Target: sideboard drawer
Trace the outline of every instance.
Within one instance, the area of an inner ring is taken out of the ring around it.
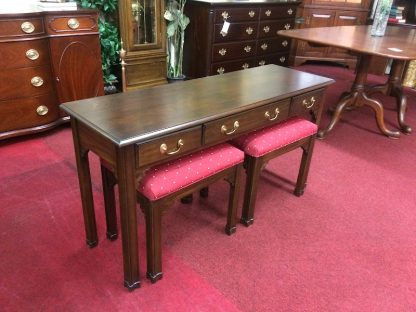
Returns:
[[[48,16],[45,21],[46,23],[46,30],[48,34],[55,35],[71,33],[94,33],[98,31],[98,26],[97,21],[94,15],[74,15],[68,14],[66,15]]]
[[[275,39],[263,39],[258,41],[257,55],[262,55],[274,53],[276,52],[289,50],[289,42],[284,38],[279,38]]]
[[[286,6],[274,6],[268,7],[266,6],[261,8],[260,15],[260,20],[265,20],[281,18],[294,18],[296,14],[297,5],[290,5]]]
[[[289,56],[289,52],[282,52],[284,53],[280,53],[269,55],[259,56],[256,60],[255,62],[256,66],[261,66],[269,64],[274,64],[282,66],[287,66],[288,64]]]
[[[254,23],[237,23],[231,24],[226,34],[221,33],[222,28],[224,24],[219,24],[215,25],[214,42],[225,42],[229,41],[250,40],[255,40],[257,37],[257,33],[258,23],[256,22]]]
[[[169,135],[138,145],[137,144],[138,154],[137,152],[139,168],[158,161],[168,160],[169,159],[196,149],[201,146],[201,127],[198,126]]]
[[[268,21],[260,22],[259,27],[259,33],[258,37],[261,38],[266,38],[279,36],[277,33],[278,31],[283,30],[293,29],[294,27],[294,20],[290,19],[281,19],[283,20],[273,21]],[[289,42],[289,39],[285,39],[288,40]]]
[[[262,106],[246,112],[240,113],[210,122],[204,125],[204,129],[203,140],[204,144],[217,143],[228,140],[252,130],[262,128],[285,119],[289,115],[290,99],[285,100]]]
[[[256,41],[247,41],[245,42],[231,43],[217,44],[213,46],[213,52],[212,50],[213,55],[212,57],[214,62],[222,61],[227,60],[246,57],[253,56],[256,54]]]
[[[49,47],[47,39],[41,39],[37,40],[32,40],[12,42],[0,43],[0,69],[6,69],[37,66],[47,64],[49,63]]]
[[[27,37],[44,34],[45,30],[44,29],[42,18],[31,17],[31,18],[7,19],[8,18],[0,19],[0,39],[4,39],[1,37]]]
[[[216,63],[212,64],[211,69],[210,75],[222,74],[238,70],[250,68],[255,66],[255,64],[254,59],[250,58],[249,59],[245,59],[236,61],[232,61]]]
[[[257,8],[243,7],[245,8],[229,8],[223,7],[225,8],[220,8],[216,10],[215,11],[215,20],[214,20],[216,24],[221,23],[225,21],[232,23],[232,22],[251,21],[258,21],[259,17],[259,9]]]
[[[319,125],[322,107],[323,103],[324,89],[321,89],[310,92],[294,97],[292,100],[290,115],[293,116],[295,115],[304,117],[314,122]]]

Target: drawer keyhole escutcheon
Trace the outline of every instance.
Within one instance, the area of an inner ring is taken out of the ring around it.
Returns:
[[[310,102],[308,102],[305,98],[302,102],[302,103],[306,109],[309,109],[313,107],[316,101],[314,97],[311,97]]]
[[[245,69],[249,68],[249,64],[248,63],[244,63],[242,66],[243,69]]]
[[[293,11],[292,9],[288,9],[287,13],[290,15],[292,15]]]
[[[251,18],[255,16],[255,12],[251,10],[248,14]]]
[[[272,13],[271,10],[267,10],[265,13],[265,15],[269,17],[271,14]]]
[[[248,54],[251,50],[251,46],[245,46],[244,49]]]
[[[39,116],[43,116],[47,114],[48,113],[48,109],[47,106],[43,105],[41,105],[37,107],[36,112]]]
[[[286,40],[285,39],[282,43],[282,46],[286,47],[288,45],[288,41]]]
[[[226,126],[227,125],[222,125],[221,128],[221,133],[225,134],[226,135],[230,135],[236,132],[239,127],[240,126],[238,121],[235,121],[233,125],[233,130],[232,128],[229,132],[228,130]]]
[[[265,26],[263,29],[264,32],[267,33],[270,31],[270,27],[269,26]]]
[[[44,82],[42,78],[40,76],[36,76],[31,79],[31,83],[34,87],[38,87],[42,86]]]
[[[269,46],[265,43],[261,45],[262,50],[266,50],[268,47]]]
[[[229,13],[227,11],[223,11],[221,15],[225,21],[226,20],[229,18]]]
[[[283,55],[282,57],[279,58],[281,59],[279,59],[281,63],[284,63],[286,59]]]
[[[259,65],[262,66],[263,66],[267,63],[263,60],[261,60],[260,62],[259,60]]]
[[[279,109],[280,108],[276,108],[274,112],[274,116],[271,116],[271,115],[269,111],[266,111],[264,115],[266,119],[270,120],[271,121],[275,120],[278,116],[280,112]]]
[[[77,29],[80,25],[79,21],[75,18],[70,18],[67,23],[69,28],[73,29]]]
[[[224,56],[226,54],[227,50],[223,48],[221,49],[220,49],[218,53],[222,56]]]
[[[246,33],[250,35],[253,33],[253,28],[249,27],[246,29]]]
[[[168,152],[168,149],[167,144],[163,143],[160,146],[160,153],[163,155],[173,155],[179,152],[184,144],[184,143],[183,139],[179,139],[177,142],[176,147],[174,150]]]
[[[221,67],[217,69],[217,73],[219,74],[223,74],[225,71],[224,67]]]
[[[21,25],[21,27],[22,31],[29,34],[34,32],[35,28],[35,26],[30,22],[23,22]]]
[[[291,27],[291,25],[289,24],[285,24],[285,27],[284,25],[285,30],[289,30]]]
[[[31,60],[35,60],[39,58],[39,52],[37,50],[33,49],[30,49],[26,51],[26,57]]]

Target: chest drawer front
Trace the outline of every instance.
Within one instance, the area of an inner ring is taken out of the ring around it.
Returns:
[[[288,66],[289,56],[289,52],[281,52],[283,53],[278,53],[270,55],[265,55],[257,57],[255,62],[255,66],[261,66],[269,64],[274,64],[282,66]]]
[[[212,64],[211,69],[210,75],[222,74],[238,70],[241,70],[253,67],[255,66],[255,62],[253,58],[248,58],[250,59],[245,59],[236,61],[232,61],[216,63]]]
[[[317,90],[300,95],[293,98],[292,101],[290,113],[291,116],[297,115],[308,119],[314,122],[319,125],[320,121],[323,104],[324,93],[324,89]]]
[[[2,70],[6,69],[26,67],[44,65],[49,63],[49,56],[48,43],[46,39],[42,39],[40,40],[32,40],[16,42],[0,43],[0,67]]]
[[[50,95],[42,95],[44,96],[33,97],[21,99],[4,101],[0,101],[0,132],[10,131],[20,129],[43,125],[55,121],[59,116],[58,106],[56,104],[56,99]]]
[[[0,81],[2,82],[0,85],[0,100],[13,98],[34,96],[53,92],[53,87],[51,79],[51,71],[49,66],[41,66],[39,67],[35,67],[15,69],[0,71]]]
[[[96,19],[95,15],[76,15],[72,16],[71,14],[63,16],[48,16],[46,19],[47,34],[55,35],[71,33],[94,33],[98,31],[97,19]]]
[[[260,11],[260,20],[269,20],[285,18],[295,18],[297,6],[295,5],[289,5],[285,6],[266,6],[261,8]]]
[[[246,41],[248,42],[231,43],[217,44],[213,46],[213,54],[212,58],[214,62],[221,62],[221,61],[247,57],[254,56],[256,53],[256,41]]]
[[[223,8],[219,8],[215,10],[215,15],[214,22],[217,24],[223,23],[225,21],[232,23],[232,22],[251,21],[259,21],[259,8],[251,8],[247,7],[241,8],[233,8],[225,7]]]
[[[214,41],[217,42],[238,41],[239,40],[253,40],[257,38],[257,33],[258,23],[232,23],[229,28],[227,34],[222,34],[221,31],[224,24],[216,24],[215,26]]]
[[[138,145],[137,144],[138,154],[137,152],[139,168],[155,162],[168,160],[189,152],[198,148],[201,146],[201,127],[196,127],[185,130],[157,139]]]
[[[229,140],[235,137],[253,130],[268,126],[287,118],[289,113],[290,101],[289,99],[266,105],[246,112],[237,114],[218,120],[207,123],[204,127],[203,139],[205,144],[217,143]]]
[[[21,18],[23,19],[0,19],[0,39],[3,37],[27,37],[44,34],[45,32],[42,18],[25,18],[27,19]]]
[[[265,39],[259,40],[257,50],[257,55],[263,55],[277,52],[282,51],[288,51],[289,49],[289,42],[284,38],[279,38],[275,39]]]
[[[279,36],[277,34],[278,31],[288,29],[293,29],[294,27],[294,20],[290,19],[281,19],[283,20],[275,21],[268,21],[260,22],[259,25],[259,32],[258,37],[261,38],[266,38]]]

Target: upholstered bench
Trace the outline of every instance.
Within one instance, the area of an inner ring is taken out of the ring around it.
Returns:
[[[229,236],[236,231],[236,213],[238,198],[239,178],[244,158],[244,152],[227,143],[223,143],[153,167],[147,170],[138,187],[137,198],[145,215],[146,231],[147,265],[147,275],[153,283],[162,278],[161,227],[162,213],[176,200],[203,188],[221,179],[226,179],[230,185],[230,190],[226,225],[225,230]],[[101,162],[107,225],[107,235],[110,239],[117,237],[117,221],[114,196],[114,187],[117,182],[107,163]]]
[[[245,160],[244,164],[247,174],[242,215],[241,222],[247,226],[253,223],[254,217],[254,212],[259,180],[261,171],[269,160],[299,147],[303,149],[301,163],[294,194],[298,196],[302,195],[306,186],[306,182],[313,150],[314,143],[317,130],[317,125],[304,119],[298,117],[294,117],[283,122],[239,137],[233,140],[231,143],[245,152]]]

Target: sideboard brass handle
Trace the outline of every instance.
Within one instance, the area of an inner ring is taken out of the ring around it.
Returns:
[[[287,13],[290,15],[292,15],[293,11],[291,8],[287,10]]]
[[[281,59],[279,59],[281,63],[284,63],[286,59],[283,55],[282,57],[279,58]]]
[[[236,132],[239,127],[239,122],[237,121],[235,121],[233,125],[233,129],[229,131],[228,130],[226,126],[227,125],[222,125],[221,128],[221,133],[222,133],[226,135],[230,135]]]
[[[252,10],[251,11],[250,10],[248,14],[251,18],[255,16],[255,12]]]
[[[264,66],[266,64],[265,60],[261,60],[260,62],[259,60],[259,65],[262,66]]]
[[[31,83],[34,87],[38,87],[42,86],[44,82],[42,78],[43,77],[37,76],[36,76],[31,79]]]
[[[31,60],[35,60],[39,58],[39,52],[35,49],[30,49],[26,51],[26,57]]]
[[[282,46],[286,47],[288,45],[288,41],[286,40],[285,39],[282,43]]]
[[[269,26],[265,26],[263,29],[264,32],[267,33],[270,31],[270,27]]]
[[[75,18],[70,18],[67,23],[68,27],[72,29],[77,29],[80,25],[79,21]]]
[[[244,63],[242,66],[243,69],[245,69],[249,68],[249,64],[248,63]]]
[[[265,10],[265,15],[269,17],[271,14],[272,13],[271,10],[267,10],[266,12]]]
[[[224,56],[226,54],[227,50],[223,48],[219,50],[218,53],[222,56]]]
[[[227,11],[223,11],[221,15],[222,16],[224,20],[226,20],[230,17],[228,12]]]
[[[308,102],[305,98],[302,102],[302,103],[306,109],[309,109],[313,107],[316,101],[314,97],[312,96],[310,100],[310,102]]]
[[[160,146],[160,153],[163,155],[173,155],[177,153],[182,149],[180,148],[184,145],[184,141],[181,139],[180,138],[177,142],[176,147],[177,148],[169,152],[167,150],[167,144],[163,143]]]
[[[251,46],[248,45],[244,47],[244,49],[248,54],[251,50]]]
[[[217,73],[219,74],[223,74],[225,71],[224,67],[221,67],[217,69]]]
[[[35,26],[30,22],[23,22],[21,25],[21,27],[22,31],[29,34],[29,33],[33,33],[35,29]]]
[[[246,29],[246,33],[250,35],[253,33],[253,28],[249,27],[247,28]]]
[[[269,46],[265,43],[261,45],[262,50],[266,50],[268,47]]]
[[[269,111],[266,111],[264,115],[266,119],[270,120],[271,121],[275,120],[278,116],[280,112],[279,109],[280,108],[276,108],[274,112],[274,116],[271,116]]]
[[[289,24],[285,24],[285,27],[284,25],[285,30],[289,30],[291,27],[291,25]]]
[[[48,109],[47,106],[43,105],[41,105],[37,107],[36,111],[39,116],[43,116],[47,114],[48,113]]]

